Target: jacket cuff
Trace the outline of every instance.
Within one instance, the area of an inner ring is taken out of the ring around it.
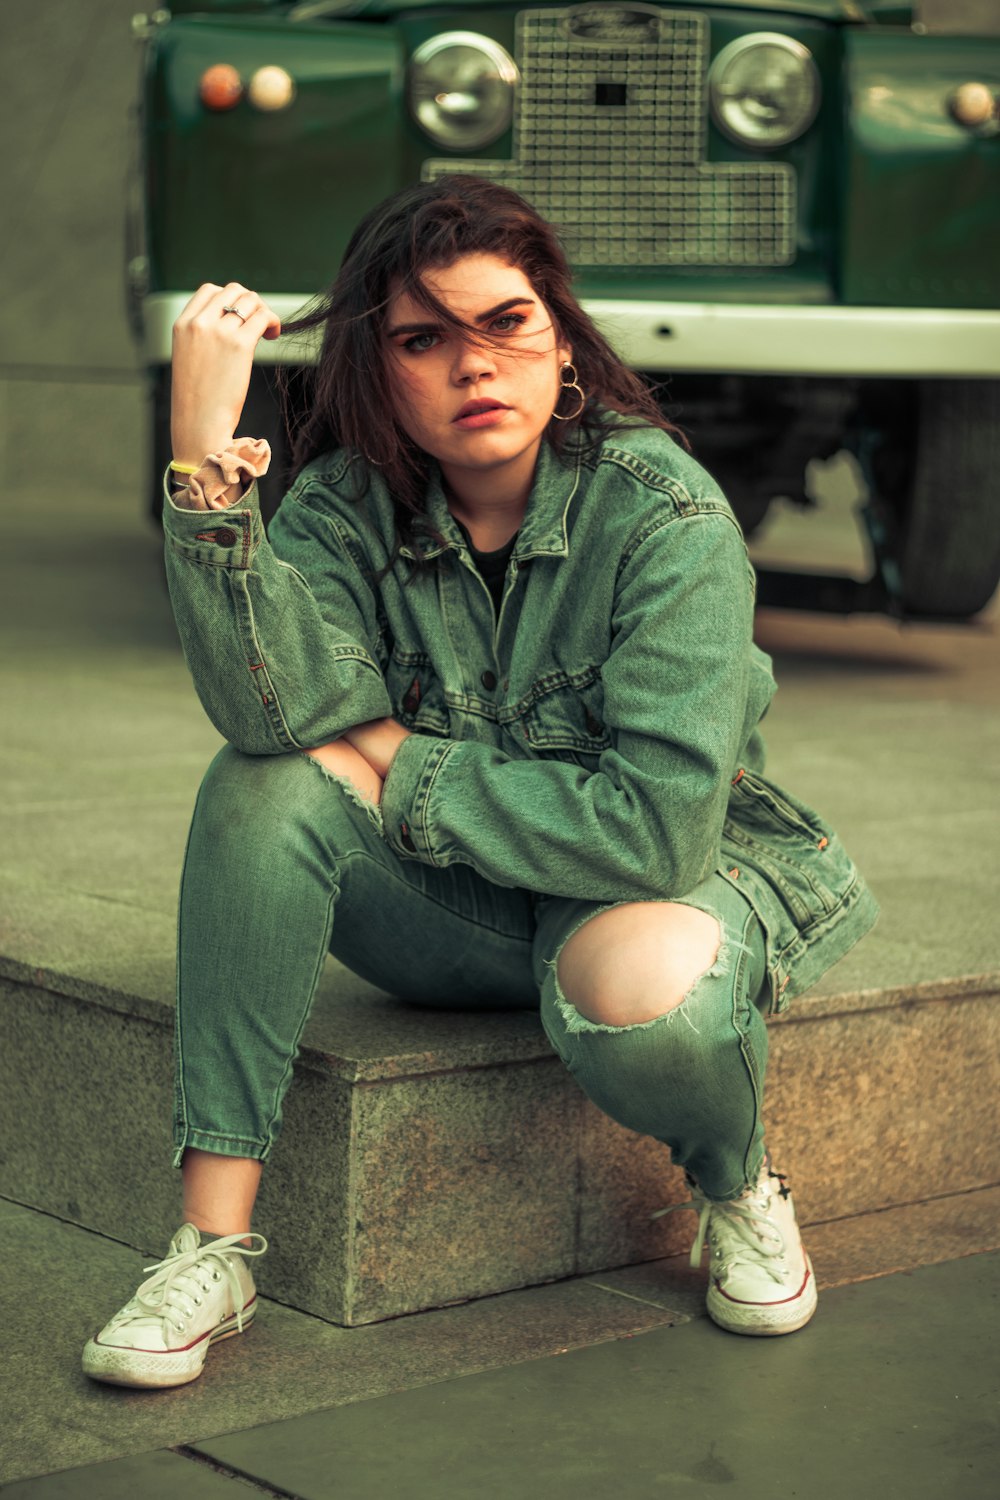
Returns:
[[[259,507],[258,489],[255,481],[238,503],[223,510],[194,510],[176,505],[170,497],[165,476],[164,487],[163,525],[166,543],[176,552],[193,562],[205,566],[242,570],[249,570],[255,553],[265,534]]]
[[[381,800],[384,833],[387,843],[401,857],[415,858],[432,865],[447,863],[435,849],[429,814],[429,803],[437,780],[447,759],[457,749],[457,742],[441,740],[413,733],[402,742],[393,759],[383,785]]]

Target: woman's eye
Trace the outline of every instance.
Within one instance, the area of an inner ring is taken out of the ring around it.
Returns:
[[[433,347],[438,340],[438,336],[432,333],[416,334],[405,340],[403,347],[409,352],[416,353],[424,352]]]
[[[491,327],[493,331],[501,333],[512,333],[525,322],[525,315],[520,313],[512,312],[503,314],[493,321]]]

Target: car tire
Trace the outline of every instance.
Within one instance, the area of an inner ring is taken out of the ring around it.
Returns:
[[[988,380],[928,380],[917,383],[908,406],[910,419],[897,422],[874,456],[873,473],[877,492],[893,516],[902,612],[927,618],[965,619],[979,612],[989,603],[1000,582],[1000,382]]]

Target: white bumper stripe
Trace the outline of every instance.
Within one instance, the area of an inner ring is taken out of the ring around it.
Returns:
[[[634,367],[654,372],[761,373],[807,375],[1000,377],[1000,311],[798,306],[586,299],[583,305],[625,360]],[[169,364],[172,325],[191,293],[158,293],[145,298],[145,357],[149,364]],[[256,358],[260,364],[312,363],[320,344],[316,336],[259,343]],[[265,294],[265,301],[286,320],[306,305],[301,294]]]

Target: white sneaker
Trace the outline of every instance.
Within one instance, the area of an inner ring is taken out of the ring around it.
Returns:
[[[675,1207],[695,1207],[699,1212],[699,1224],[690,1259],[693,1266],[699,1266],[706,1237],[710,1247],[710,1281],[707,1296],[707,1311],[715,1323],[731,1332],[757,1336],[772,1336],[795,1331],[808,1323],[817,1306],[817,1294],[812,1264],[802,1245],[790,1190],[783,1175],[772,1170],[766,1162],[756,1186],[734,1201],[712,1201],[692,1184],[692,1202]]]
[[[249,1328],[256,1311],[256,1289],[244,1257],[263,1255],[268,1243],[259,1235],[248,1236],[259,1248],[240,1243],[247,1236],[231,1235],[202,1245],[198,1228],[187,1222],[176,1232],[165,1260],[145,1270],[152,1273],[131,1299],[83,1349],[82,1371],[96,1380],[121,1385],[150,1388],[172,1387],[192,1381],[200,1376],[210,1344]]]

